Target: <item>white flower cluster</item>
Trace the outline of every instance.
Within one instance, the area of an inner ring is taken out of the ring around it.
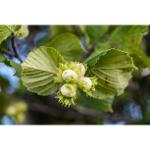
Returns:
[[[86,90],[90,90],[93,84],[90,78],[88,77],[84,77],[86,70],[83,64],[82,64],[76,63],[78,64],[74,64],[74,68],[75,68],[74,70],[68,69],[63,71],[62,76],[63,80],[66,82],[68,82],[62,86],[60,89],[61,94],[66,97],[75,97],[76,95],[76,89],[77,89],[75,84],[67,83],[72,81],[73,81],[77,83],[79,82],[83,84],[82,88],[83,87]],[[74,71],[76,70],[79,72]]]
[[[60,90],[62,94],[63,95],[67,97],[72,97],[76,96],[76,90],[74,85],[70,84],[64,84],[60,89]]]
[[[75,71],[68,69],[69,70],[65,70],[62,74],[62,78],[66,81],[76,80],[78,77],[78,76],[75,72]]]

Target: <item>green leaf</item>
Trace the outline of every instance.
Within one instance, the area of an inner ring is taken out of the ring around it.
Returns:
[[[96,76],[98,80],[98,84],[96,87],[96,89],[93,95],[94,98],[99,99],[113,99],[114,97],[114,96],[122,94],[124,91],[124,90],[128,84],[129,79],[131,78],[131,74],[132,72],[136,67],[134,66],[132,58],[128,55],[128,53],[115,49],[109,49],[108,51],[107,49],[107,54],[105,50],[104,53],[106,54],[100,53],[99,58],[95,64],[90,65],[90,69],[89,74]]]
[[[98,25],[88,25],[90,26],[85,26],[85,31],[89,37],[91,45],[92,44],[94,44],[99,41],[102,36],[108,31],[109,26],[103,25],[105,26],[100,25],[102,26]]]
[[[15,32],[15,36],[18,38],[23,38],[27,37],[29,33],[28,26],[26,25],[21,25],[20,29],[19,30]]]
[[[110,112],[114,111],[112,110],[112,106],[113,100],[112,99],[102,100],[97,100],[85,95],[83,92],[82,94],[78,100],[76,102],[78,106],[80,106],[96,110],[102,112]]]
[[[14,75],[20,77],[21,75],[21,65],[11,60],[5,58],[4,63],[9,66],[15,69],[16,71]]]
[[[61,34],[64,33],[68,32],[73,33],[73,28],[71,26],[67,25],[68,26],[64,25],[53,25],[51,26],[50,27],[50,33],[52,38]]]
[[[0,62],[3,62],[5,59],[1,53],[0,56]]]
[[[13,33],[19,29],[21,27],[17,25],[1,25],[0,28],[0,44],[5,40],[13,34],[11,33]]]
[[[0,116],[6,115],[5,114],[5,110],[7,109],[9,102],[8,101],[8,97],[4,92],[0,92],[0,104],[1,102],[0,109]]]
[[[54,82],[54,78],[57,72],[57,68],[59,67],[59,63],[65,63],[65,61],[61,55],[53,48],[49,47],[45,47],[43,46],[38,48],[37,48],[32,51],[31,51],[26,60],[25,60],[21,66],[22,66],[22,78],[23,83],[27,88],[29,91],[34,92],[40,95],[48,95],[55,91],[57,87]]]
[[[146,26],[117,26],[110,35],[108,40],[103,42],[101,42],[99,43],[97,48],[99,49],[110,48],[114,47],[115,48],[120,49],[124,51],[128,52],[133,56],[135,64],[139,67],[150,67],[150,59],[145,53],[143,50],[142,44],[143,36],[147,34],[148,32],[148,27]]]
[[[11,67],[15,69],[16,71],[14,75],[18,76],[19,78],[21,75],[21,65],[9,59],[5,58],[4,58],[2,54],[0,54],[0,62],[2,62],[6,65]]]
[[[20,77],[21,77],[21,65],[12,61],[10,61],[11,68],[12,66],[16,71],[17,72],[13,75]]]
[[[146,26],[120,26],[118,27],[117,27],[111,35],[110,38],[110,42],[112,47],[115,47],[121,49],[125,51],[129,51],[132,52],[132,48],[134,47],[138,48],[136,47],[140,48],[143,37],[145,35],[148,33],[148,27]]]
[[[59,51],[61,55],[63,55],[66,60],[71,61],[78,61],[80,60],[83,53],[83,49],[81,48],[80,41],[76,36],[70,33],[65,33],[63,34],[62,34],[54,38],[48,45],[48,46],[53,47]]]
[[[106,53],[111,49],[108,49],[104,50],[96,51],[89,56],[84,62],[85,63],[89,65],[95,64],[100,58],[101,56],[106,55]]]
[[[42,38],[37,41],[36,42],[37,46],[41,46],[48,45],[46,44],[50,42],[48,41],[50,41],[54,38],[61,34],[66,33],[74,33],[73,27],[68,25],[67,26],[65,25],[51,25],[53,26],[49,26],[48,30],[48,34]]]
[[[0,87],[2,90],[8,87],[9,86],[9,82],[5,77],[1,76],[0,77]]]

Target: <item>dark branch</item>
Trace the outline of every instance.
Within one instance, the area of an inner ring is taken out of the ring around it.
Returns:
[[[13,33],[11,40],[12,49],[13,49],[15,56],[20,62],[23,62],[20,56],[17,51],[16,46],[16,39],[14,34]]]
[[[82,44],[85,50],[85,51],[89,51],[88,45],[85,39],[84,35],[81,31],[80,27],[78,26],[73,25],[72,28],[73,28],[75,33],[80,37],[81,41]]]
[[[96,43],[92,46],[93,47],[89,49],[88,46],[87,42],[86,42],[84,34],[83,34],[78,26],[72,26],[76,34],[80,37],[81,41],[82,44],[86,52],[85,51],[84,59],[88,58],[95,50]]]
[[[7,50],[3,48],[0,48],[0,52],[4,53],[10,56],[15,56],[15,53]]]
[[[88,58],[95,50],[94,46],[93,48],[92,48],[88,51],[89,52],[85,54],[84,57],[84,58]]]

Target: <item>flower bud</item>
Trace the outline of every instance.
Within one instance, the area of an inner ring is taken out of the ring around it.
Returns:
[[[68,70],[70,69],[66,70],[62,73],[62,77],[65,81],[69,81],[76,80],[78,76],[77,75],[73,70]]]
[[[83,66],[85,65],[78,63],[80,64],[76,64],[76,67],[80,69],[79,70],[82,76],[84,76],[86,71],[85,67]]]
[[[64,84],[60,89],[62,95],[68,97],[72,97],[76,96],[76,86],[73,84]]]
[[[88,90],[92,87],[93,84],[90,78],[88,77],[84,77],[82,78],[83,86],[84,88]]]

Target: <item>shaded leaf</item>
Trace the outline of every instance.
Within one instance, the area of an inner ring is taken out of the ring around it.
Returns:
[[[9,82],[5,77],[1,76],[0,77],[0,87],[2,90],[7,88],[9,86]]]
[[[5,113],[5,111],[8,105],[8,98],[6,94],[1,92],[0,93],[0,116],[4,115]]]
[[[1,53],[0,56],[0,62],[3,62],[5,59]]]
[[[148,29],[147,26],[120,26],[116,28],[113,32],[110,37],[110,42],[112,47],[115,47],[123,50],[132,52],[132,47],[140,48],[141,43],[144,35],[146,35],[148,33]]]
[[[71,26],[67,25],[68,26],[64,25],[54,25],[50,26],[50,33],[51,37],[54,37],[60,35],[60,34],[68,32],[73,33],[73,28]]]
[[[105,26],[101,25],[102,26],[98,25],[87,25],[89,26],[85,26],[85,31],[87,34],[89,38],[91,44],[94,44],[99,41],[102,36],[108,31],[109,27],[110,26],[103,25]]]
[[[128,52],[133,56],[135,64],[139,67],[143,66],[144,67],[150,67],[150,59],[145,53],[143,50],[142,44],[143,36],[147,34],[148,32],[148,27],[146,26],[117,26],[110,35],[108,40],[103,42],[101,42],[99,43],[97,48],[100,49],[112,48],[112,47],[123,50],[124,51]]]
[[[76,102],[78,106],[80,106],[92,109],[97,110],[101,112],[103,111],[106,112],[110,112],[114,111],[112,109],[112,105],[113,101],[112,99],[102,100],[97,100],[85,95],[86,94],[82,94],[78,100]]]
[[[63,55],[66,60],[71,61],[76,61],[80,60],[83,53],[83,49],[81,48],[80,41],[76,36],[70,33],[65,33],[63,34],[62,34],[54,38],[48,45],[48,46],[53,47],[59,51],[61,55]]]

